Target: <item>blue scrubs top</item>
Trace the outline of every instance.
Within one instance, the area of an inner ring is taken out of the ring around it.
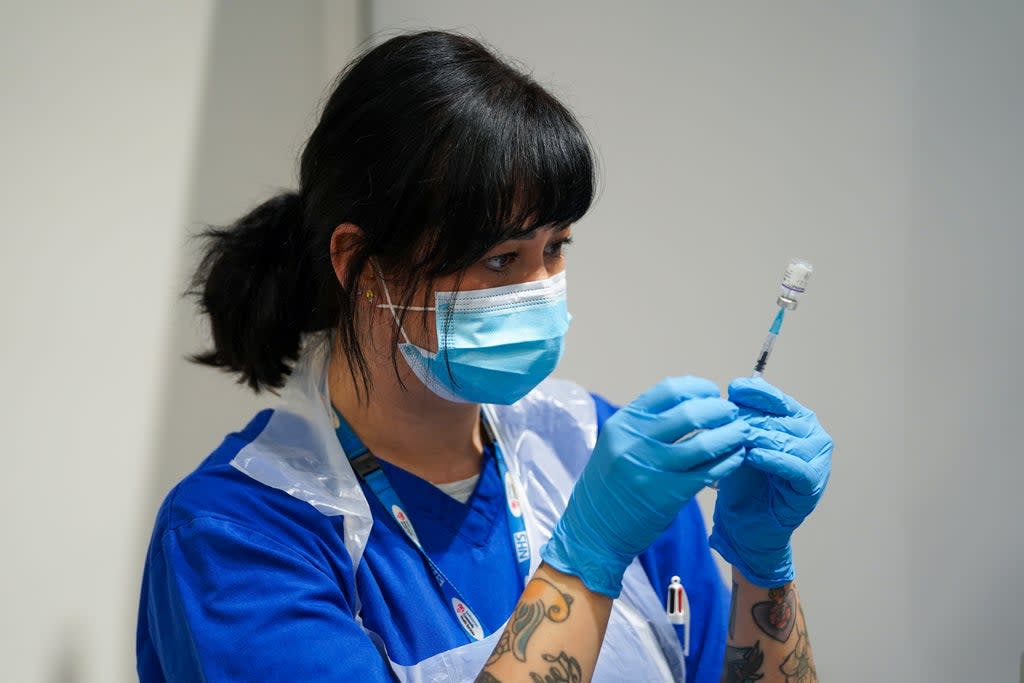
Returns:
[[[239,450],[257,437],[270,419],[270,409],[258,413],[243,431],[230,434],[214,452],[170,492],[159,510],[145,563],[137,630],[137,667],[141,683],[205,681],[362,681],[373,683],[394,680],[386,661],[354,617],[357,603],[351,560],[343,542],[342,517],[327,517],[307,503],[255,481],[229,464]],[[427,552],[475,611],[488,634],[499,628],[511,613],[522,591],[505,511],[505,493],[491,452],[485,452],[480,480],[466,505],[458,502],[431,484],[386,462],[381,465],[405,507]],[[389,514],[370,493],[366,494],[375,521],[357,574],[359,611],[366,626],[381,637],[391,659],[406,666],[467,642],[421,558]],[[687,682],[718,682],[724,655],[729,595],[708,548],[706,529],[696,501],[689,502],[663,536],[639,557],[657,594],[663,596],[673,575],[680,576],[691,603],[691,650],[686,660]],[[599,429],[617,408],[595,394]]]

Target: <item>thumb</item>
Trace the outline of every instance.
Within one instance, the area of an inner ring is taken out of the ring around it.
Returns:
[[[728,388],[729,400],[740,406],[754,409],[770,415],[781,416],[792,416],[797,414],[803,407],[794,399],[759,377],[741,377],[732,381]]]
[[[812,495],[818,487],[820,477],[817,469],[811,464],[796,456],[778,451],[758,448],[748,450],[747,461],[751,466],[768,474],[775,475],[788,482],[795,492],[801,495]]]
[[[627,407],[647,414],[657,414],[674,407],[683,401],[695,398],[720,398],[720,391],[714,383],[706,379],[690,376],[683,377],[671,377],[664,379],[629,403]]]

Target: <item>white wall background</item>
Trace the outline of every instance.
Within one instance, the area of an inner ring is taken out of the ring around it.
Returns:
[[[134,680],[134,630],[142,562],[156,508],[166,491],[230,431],[244,424],[261,404],[222,376],[190,366],[181,358],[200,347],[202,329],[179,294],[185,289],[194,254],[187,237],[206,223],[229,221],[280,187],[294,186],[298,149],[313,124],[321,92],[366,31],[354,2],[277,3],[270,0],[81,3],[0,2],[0,95],[3,99],[0,194],[3,216],[0,282],[5,301],[0,370],[9,388],[0,397],[6,468],[0,483],[0,681],[90,683]]]
[[[0,164],[3,222],[0,276],[4,298],[2,372],[7,388],[0,396],[4,441],[4,473],[0,480],[0,530],[3,550],[0,621],[0,678],[12,681],[125,680],[120,652],[131,645],[126,614],[137,577],[138,534],[153,463],[153,435],[160,423],[161,365],[167,350],[173,278],[190,181],[210,14],[206,5],[162,6],[5,3],[0,28],[0,74],[3,103],[3,160]]]
[[[912,154],[912,217],[907,240],[907,337],[905,454],[908,473],[905,510],[909,556],[912,647],[920,680],[1001,681],[1024,680],[1024,500],[1024,462],[1020,455],[1018,424],[1024,372],[1018,358],[1024,336],[1024,80],[1024,3],[1014,0],[961,3],[945,0],[920,4],[915,22],[918,37],[914,58]]]
[[[831,491],[797,538],[799,580],[823,681],[1015,681],[1024,638],[1022,462],[1011,439],[1022,372],[1010,355],[1021,338],[1024,160],[1024,6],[1016,0],[815,3],[521,2],[378,0],[141,3],[107,2],[0,3],[0,91],[3,101],[0,197],[4,210],[0,274],[6,305],[0,367],[10,387],[0,400],[9,464],[0,484],[0,680],[57,682],[132,680],[135,611],[142,556],[156,506],[166,490],[261,404],[221,376],[180,360],[201,344],[202,328],[179,297],[194,257],[185,237],[203,224],[228,221],[278,188],[294,185],[295,161],[324,87],[371,28],[378,41],[402,28],[460,28],[485,39],[532,70],[578,113],[602,157],[602,191],[570,254],[574,325],[562,373],[623,402],[668,373],[701,373],[722,383],[748,370],[772,314],[773,284],[788,256],[803,255],[819,267],[806,301],[788,320],[768,376],[817,410],[838,443]]]

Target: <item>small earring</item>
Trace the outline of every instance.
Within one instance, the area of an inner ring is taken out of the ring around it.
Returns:
[[[375,292],[371,289],[366,289],[361,292],[362,296],[363,296],[370,302],[374,301],[375,296]]]

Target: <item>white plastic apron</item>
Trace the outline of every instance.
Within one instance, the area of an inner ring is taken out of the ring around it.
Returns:
[[[231,464],[254,479],[309,503],[326,516],[343,515],[344,540],[354,568],[359,564],[373,523],[368,503],[335,434],[325,379],[330,347],[320,341],[306,349],[283,390],[282,399],[261,434],[237,454]],[[590,455],[596,440],[596,418],[592,397],[580,387],[564,380],[548,380],[513,406],[485,406],[511,472],[517,480],[532,550],[531,573],[539,566],[539,547],[546,541],[566,504],[574,483]],[[615,602],[593,680],[598,683],[684,681],[684,659],[677,636],[666,616],[662,598],[656,594],[640,564],[635,560],[625,573],[622,594]],[[390,662],[395,673],[402,682],[458,683],[474,680],[500,638],[500,629],[485,639],[443,652],[409,667]],[[377,633],[366,632],[386,657],[385,648]]]

